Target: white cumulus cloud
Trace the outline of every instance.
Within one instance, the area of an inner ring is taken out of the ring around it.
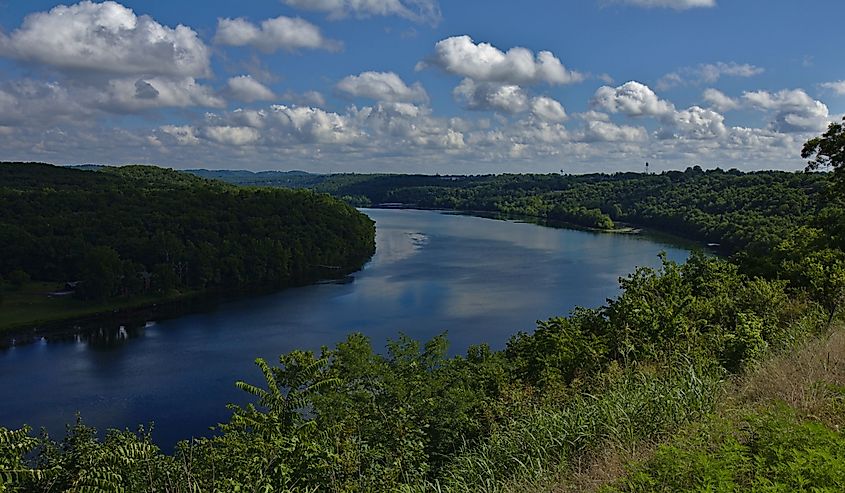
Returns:
[[[252,144],[259,140],[261,136],[259,131],[255,128],[247,127],[221,126],[210,126],[203,129],[207,138],[220,144],[235,146],[243,146]]]
[[[447,38],[436,43],[434,54],[427,60],[418,65],[418,69],[430,65],[438,67],[446,72],[480,81],[516,85],[546,83],[551,84],[567,84],[581,81],[586,77],[578,72],[568,70],[550,51],[540,51],[535,55],[531,50],[521,47],[515,47],[504,52],[488,43],[475,43],[471,37],[465,35]]]
[[[784,133],[797,132],[817,132],[826,128],[830,118],[829,109],[825,104],[809,96],[804,90],[798,89],[782,90],[774,93],[766,91],[759,91],[745,92],[742,97],[746,103],[752,107],[760,110],[772,112],[774,115],[770,125],[775,131]]]
[[[252,46],[266,53],[270,53],[280,50],[294,51],[301,49],[323,49],[333,51],[339,50],[342,46],[339,42],[325,37],[317,26],[303,19],[282,16],[265,20],[257,25],[243,18],[222,18],[218,20],[217,32],[214,39],[217,44],[232,46]]]
[[[518,85],[483,82],[479,83],[467,77],[453,91],[454,97],[468,109],[500,111],[506,113],[512,114],[528,110],[529,101],[528,96],[522,88]]]
[[[14,81],[5,81],[0,84],[0,125],[7,125],[41,127],[61,121],[85,121],[93,113],[92,109],[83,103],[77,95],[72,93],[59,83],[26,79]]]
[[[728,131],[724,123],[724,117],[716,111],[695,106],[682,110],[677,110],[671,102],[659,98],[648,86],[632,80],[616,88],[604,86],[597,90],[591,103],[594,108],[612,113],[620,113],[630,117],[656,117],[663,125],[656,134],[663,139],[713,140],[726,136]]]
[[[272,100],[276,97],[273,91],[255,79],[248,75],[240,75],[242,76],[233,77],[228,80],[227,85],[230,92],[234,98],[247,103],[257,101]]]
[[[104,88],[96,93],[93,103],[98,107],[108,111],[121,113],[168,107],[206,107],[219,108],[225,106],[225,101],[214,93],[212,89],[199,83],[191,77],[180,78],[162,77],[137,78],[130,77],[109,80]]]
[[[191,126],[186,126],[164,125],[159,128],[160,131],[170,136],[180,145],[194,145],[199,143],[200,141],[196,134],[196,129]]]
[[[360,131],[351,124],[348,117],[318,108],[304,107],[291,107],[284,105],[272,105],[270,115],[276,124],[282,127],[301,142],[320,143],[347,143],[358,139],[361,135]]]
[[[620,86],[616,87],[603,86],[597,90],[591,102],[594,108],[613,113],[622,113],[628,116],[664,116],[672,114],[675,110],[674,105],[667,101],[660,99],[647,85],[634,81],[630,81]]]
[[[698,140],[718,139],[726,136],[728,131],[724,123],[724,117],[720,114],[712,110],[702,108],[697,106],[693,106],[685,110],[675,112],[668,119],[669,124],[662,131],[660,136],[663,138],[682,138]]]
[[[845,79],[840,81],[830,82],[821,83],[821,87],[828,89],[838,95],[845,95]]]
[[[728,96],[722,92],[713,88],[709,88],[704,91],[702,96],[704,101],[717,111],[723,112],[736,109],[740,107],[740,102]]]
[[[7,36],[0,33],[0,54],[24,61],[42,63],[59,69],[127,74],[182,76],[206,76],[210,74],[209,50],[192,29],[182,25],[172,28],[160,24],[147,15],[136,15],[132,10],[112,1],[98,3],[84,1],[71,6],[59,5],[48,11],[29,14],[20,27]]]
[[[384,102],[413,101],[427,101],[428,96],[421,84],[417,82],[409,86],[396,74],[392,72],[382,72],[369,71],[356,75],[349,75],[337,83],[336,88],[343,93],[356,97],[362,97]]]
[[[562,105],[557,100],[544,96],[540,96],[532,99],[531,104],[531,110],[534,115],[546,121],[559,122],[567,119],[567,115]]]
[[[642,142],[648,140],[648,133],[644,128],[625,125],[617,125],[611,122],[596,120],[586,121],[586,123],[579,140],[586,142]]]

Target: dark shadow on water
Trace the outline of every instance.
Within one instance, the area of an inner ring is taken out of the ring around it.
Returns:
[[[309,283],[299,285],[280,287],[262,287],[242,289],[228,293],[212,292],[181,300],[156,304],[69,320],[63,320],[41,324],[35,327],[8,331],[0,335],[0,352],[15,347],[39,342],[56,343],[85,343],[95,349],[112,349],[121,346],[130,340],[143,337],[145,328],[151,323],[170,320],[191,314],[212,312],[222,304],[278,293],[285,290],[300,287]],[[312,281],[313,284],[333,284],[342,285],[354,283],[354,276],[350,274],[340,277]]]

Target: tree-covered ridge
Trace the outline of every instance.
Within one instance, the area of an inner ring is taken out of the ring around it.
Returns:
[[[358,269],[374,252],[374,226],[371,220],[349,206],[326,195],[303,190],[259,189],[243,188],[151,166],[133,166],[87,171],[30,163],[4,163],[0,165],[0,276],[7,278],[24,275],[41,281],[78,282],[78,294],[87,298],[102,299],[148,292],[165,293],[172,289],[186,290],[225,289],[249,285],[285,285]]]
[[[305,187],[332,194],[357,205],[397,203],[418,207],[522,214],[597,229],[613,229],[618,222],[654,228],[704,242],[720,243],[725,252],[748,250],[760,252],[772,247],[794,228],[808,223],[824,204],[822,196],[828,182],[824,174],[768,171],[746,173],[716,169],[704,171],[696,167],[683,171],[670,171],[655,175],[635,173],[572,175],[543,174],[513,174],[472,176],[380,175],[307,175],[307,180],[297,181],[293,179],[282,185],[273,181],[262,182],[260,174],[253,175],[247,182],[257,185]],[[223,175],[221,179],[247,180]]]

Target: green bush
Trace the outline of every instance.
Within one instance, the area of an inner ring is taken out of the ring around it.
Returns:
[[[8,274],[8,279],[12,286],[19,289],[25,284],[31,281],[30,275],[26,272],[20,269],[16,269]]]
[[[628,477],[605,491],[638,492],[660,492],[703,491],[724,492],[743,491],[790,492],[794,491],[837,492],[845,491],[845,435],[816,422],[800,420],[790,409],[783,407],[751,416],[740,422],[714,417],[704,424],[691,428],[680,438],[659,448],[654,458],[644,463],[633,466]]]

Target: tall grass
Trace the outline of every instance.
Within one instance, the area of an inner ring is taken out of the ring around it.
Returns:
[[[845,491],[845,336],[845,331],[840,322],[838,326],[787,351],[770,356],[726,389],[714,412],[698,422],[686,426],[664,443],[649,448],[647,453],[615,464],[615,474],[604,478],[604,492],[629,491]]]
[[[464,491],[495,492],[511,491],[532,483],[557,476],[586,454],[607,447],[624,447],[648,438],[660,437],[684,423],[696,420],[712,411],[723,374],[714,367],[687,360],[668,364],[660,371],[627,370],[621,373],[599,393],[578,395],[560,406],[547,404],[539,408],[525,408],[519,417],[503,424],[491,437],[475,447],[467,446],[465,451],[457,456],[440,479],[414,491]]]
[[[736,392],[736,400],[739,405],[784,403],[802,414],[834,427],[845,426],[845,404],[841,397],[845,391],[845,329],[839,327],[791,352],[780,354],[762,363],[756,370],[741,381]]]

